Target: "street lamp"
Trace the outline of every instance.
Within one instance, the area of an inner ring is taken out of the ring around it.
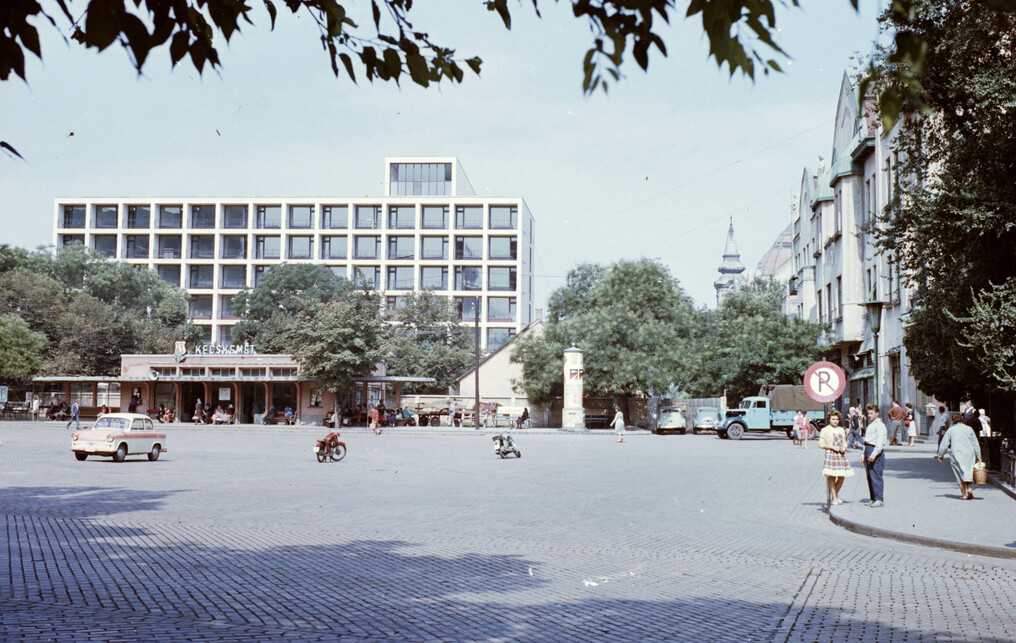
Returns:
[[[884,306],[887,302],[880,300],[874,299],[860,304],[865,307],[867,317],[873,336],[874,358],[873,362],[874,366],[874,404],[879,409],[879,359],[878,336],[880,328],[881,313]]]

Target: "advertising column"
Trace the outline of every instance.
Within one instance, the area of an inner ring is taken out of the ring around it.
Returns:
[[[573,347],[564,350],[563,369],[564,382],[563,393],[562,428],[569,430],[585,430],[583,400],[583,350]]]

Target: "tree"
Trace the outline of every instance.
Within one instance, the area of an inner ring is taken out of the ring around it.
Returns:
[[[689,373],[688,340],[694,335],[695,313],[690,299],[665,267],[657,261],[645,259],[633,262],[622,261],[607,267],[584,263],[570,271],[565,284],[551,296],[548,323],[542,336],[521,338],[511,352],[511,360],[523,366],[522,387],[531,402],[542,402],[561,393],[561,362],[564,348],[574,345],[584,350],[584,389],[587,395],[615,395],[628,396],[661,392],[685,381]]]
[[[47,342],[45,336],[40,333],[32,331],[26,321],[17,315],[5,314],[0,316],[0,383],[20,382],[28,379],[39,371],[42,361],[41,354]]]
[[[1001,364],[986,361],[971,339],[994,336],[983,325],[988,317],[1011,319],[1013,303],[996,293],[1012,290],[1016,276],[1016,186],[1011,179],[1016,173],[1016,60],[1012,47],[1016,14],[996,12],[982,3],[969,3],[958,0],[914,0],[912,14],[903,17],[889,11],[882,18],[885,31],[908,30],[930,45],[922,84],[929,114],[922,117],[913,104],[897,139],[899,182],[890,209],[879,218],[878,241],[881,251],[901,257],[905,278],[915,289],[915,299],[904,340],[913,373],[923,391],[951,400],[966,393],[977,397],[1004,386],[995,376]],[[892,55],[884,52],[873,61],[873,87],[893,88],[897,82]]]
[[[319,383],[327,390],[334,392],[349,388],[355,379],[369,376],[384,357],[384,347],[388,327],[379,312],[380,300],[376,293],[358,292],[342,300],[314,304],[303,310],[298,317],[299,323],[292,324],[288,330],[290,343],[294,346],[293,356],[301,366],[302,375]]]
[[[761,385],[799,383],[808,367],[822,356],[823,350],[818,341],[823,327],[798,318],[788,318],[781,310],[781,287],[770,279],[730,293],[713,313],[709,313],[698,363],[688,391],[703,398],[717,396],[725,391],[729,399],[738,400],[757,393]]]
[[[407,393],[441,393],[457,383],[458,377],[472,365],[474,360],[474,328],[462,326],[454,303],[449,297],[437,295],[430,291],[424,291],[405,296],[405,304],[391,313],[390,318],[392,324],[385,362],[390,372],[401,376],[434,377],[436,384],[405,384],[402,390]]]

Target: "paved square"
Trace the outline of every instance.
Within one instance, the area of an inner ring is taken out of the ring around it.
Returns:
[[[311,449],[323,430],[170,428],[169,450],[154,464],[141,457],[117,465],[104,457],[77,463],[69,451],[69,433],[55,424],[0,424],[0,499],[5,525],[0,553],[0,641],[127,640],[131,641],[334,640],[576,640],[871,641],[1016,640],[1012,615],[1016,561],[982,558],[850,534],[830,523],[825,513],[820,451],[791,449],[785,439],[752,438],[735,443],[704,436],[632,435],[619,445],[609,435],[519,434],[522,459],[498,459],[488,433],[455,435],[343,432],[350,452],[342,462],[317,464]]]

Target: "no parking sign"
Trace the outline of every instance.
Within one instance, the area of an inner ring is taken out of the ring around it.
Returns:
[[[842,368],[833,362],[821,361],[814,364],[806,371],[803,382],[807,393],[814,401],[825,403],[831,402],[841,397],[845,389],[846,383],[846,377]]]

